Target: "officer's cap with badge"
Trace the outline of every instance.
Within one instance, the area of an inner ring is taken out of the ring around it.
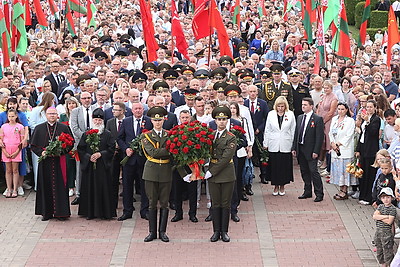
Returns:
[[[213,86],[213,88],[216,92],[217,90],[217,93],[224,93],[225,88],[229,85],[225,82],[216,82]]]
[[[231,110],[226,106],[222,106],[222,105],[214,108],[212,112],[212,118],[215,119],[230,119],[231,117]]]
[[[118,56],[125,57],[129,55],[130,53],[128,49],[124,47],[121,47],[114,55],[114,56]]]
[[[209,78],[210,74],[208,70],[204,69],[200,69],[196,71],[195,70],[194,76],[195,78],[200,79],[205,79]]]
[[[242,42],[238,44],[238,48],[239,52],[241,50],[248,50],[249,48],[248,44],[244,42]]]
[[[95,118],[104,119],[104,111],[100,108],[96,108],[92,113],[92,118]]]
[[[174,80],[178,78],[179,77],[179,73],[175,70],[174,69],[170,69],[166,71],[165,71],[163,75],[163,79],[167,79]]]
[[[226,77],[226,73],[225,70],[220,67],[215,69],[211,72],[210,78],[211,76],[211,78],[220,79],[224,79]]]
[[[77,80],[76,78],[76,82],[80,87],[80,85],[85,84],[83,83],[87,80],[91,80],[92,77],[86,74],[81,74],[83,75],[78,76]]]
[[[182,74],[186,75],[191,74],[192,76],[195,71],[196,70],[192,67],[188,65],[186,65],[182,67],[181,72]]]
[[[175,71],[181,72],[181,71],[184,66],[181,64],[174,64],[176,65],[172,66],[172,69],[177,70]]]
[[[149,63],[145,63],[142,68],[143,71],[145,72],[150,71],[157,72],[157,70],[158,70],[156,65],[154,63],[148,62]]]
[[[169,89],[169,87],[168,83],[163,80],[159,80],[155,82],[154,83],[152,87],[154,91],[160,91],[166,88],[167,89]]]
[[[221,66],[224,65],[234,65],[234,62],[232,58],[226,55],[224,56],[223,56],[219,59],[219,63]]]
[[[171,69],[171,66],[167,63],[162,63],[158,66],[158,70],[160,74],[161,73],[165,72],[170,69]]]
[[[224,91],[224,95],[227,96],[237,96],[241,94],[241,90],[240,87],[234,84],[231,84],[227,86]]]
[[[254,77],[255,79],[255,76],[252,72],[252,71],[247,70],[239,76],[242,80],[247,81],[251,81]]]
[[[270,68],[270,69],[273,74],[277,73],[281,74],[284,69],[284,68],[281,62],[277,61],[270,62],[273,64]]]
[[[70,56],[76,60],[80,61],[81,60],[85,57],[86,54],[82,51],[78,51],[74,53]]]
[[[151,120],[157,120],[155,121],[163,120],[165,116],[169,115],[168,114],[167,110],[165,108],[158,106],[157,106],[150,108],[147,112],[147,116],[151,118]]]
[[[194,100],[196,97],[198,93],[198,91],[192,88],[188,88],[190,89],[186,89],[184,92],[184,95],[185,99],[190,100]]]
[[[292,77],[297,77],[301,75],[302,73],[301,71],[294,68],[292,68],[288,73],[289,76]]]
[[[263,70],[261,71],[260,72],[261,78],[265,79],[272,78],[272,72],[270,71]]]
[[[99,53],[98,51],[95,55],[95,58],[98,60],[103,60],[108,58],[107,54],[105,52],[101,51]]]
[[[141,72],[136,72],[133,76],[132,81],[133,83],[142,82],[146,82],[148,78],[147,75]]]

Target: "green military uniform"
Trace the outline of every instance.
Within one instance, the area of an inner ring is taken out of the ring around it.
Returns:
[[[151,132],[142,134],[142,139],[141,141],[144,154],[147,160],[144,167],[143,176],[142,176],[145,182],[145,191],[149,201],[149,230],[150,234],[145,238],[145,242],[151,241],[157,237],[156,231],[157,225],[157,203],[160,202],[160,222],[159,231],[160,239],[165,242],[168,242],[169,240],[165,233],[167,224],[168,214],[168,204],[172,181],[172,168],[170,160],[170,155],[166,147],[166,142],[168,138],[168,134],[164,129],[159,133],[157,133],[154,128]],[[161,107],[154,107],[149,109],[147,115],[153,120],[163,120],[167,113],[165,109]]]
[[[273,81],[269,81],[271,82],[266,82],[264,86],[261,86],[260,95],[259,93],[260,98],[266,101],[267,101],[268,106],[269,110],[272,110],[276,99],[280,96],[285,96],[289,104],[289,109],[293,111],[293,96],[291,84],[283,81],[280,82],[279,88],[277,88]]]
[[[240,56],[234,59],[234,63],[236,63],[246,61],[250,58],[247,56],[249,47],[247,43],[243,42],[239,43],[238,46],[239,53],[240,55],[240,51],[246,51],[246,55],[244,57]]]
[[[212,204],[211,211],[213,222],[214,233],[210,240],[213,242],[217,241],[221,237],[224,242],[229,242],[229,237],[227,234],[229,225],[231,200],[235,184],[235,169],[233,159],[236,149],[237,144],[235,135],[226,130],[220,132],[216,131],[216,137],[212,145],[210,165],[207,174],[211,174],[211,178],[209,178],[209,187]],[[228,107],[224,106],[218,106],[213,111],[211,116],[215,119],[221,118],[228,119],[231,117],[231,113]]]

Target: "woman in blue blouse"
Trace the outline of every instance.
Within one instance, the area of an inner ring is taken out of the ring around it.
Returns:
[[[273,40],[271,43],[271,49],[266,53],[265,58],[266,60],[277,61],[283,62],[284,60],[284,55],[280,48],[278,40]]]

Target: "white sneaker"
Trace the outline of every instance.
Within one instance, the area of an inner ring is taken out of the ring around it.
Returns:
[[[360,192],[358,191],[356,192],[352,195],[350,196],[354,199],[358,199],[360,194]]]
[[[22,186],[24,189],[28,190],[33,189],[31,188],[33,187],[28,184],[27,183],[25,180]]]
[[[210,209],[211,207],[211,202],[207,202],[207,208]]]
[[[362,200],[361,201],[360,199],[359,204],[364,205],[369,205],[370,203],[366,201]]]
[[[6,196],[7,192],[8,194],[8,189],[6,188],[3,194],[3,196]]]
[[[70,197],[74,195],[74,191],[71,187],[71,189],[69,189],[69,197]]]
[[[17,192],[18,196],[24,196],[24,192],[23,187],[19,186],[21,187],[18,187]]]

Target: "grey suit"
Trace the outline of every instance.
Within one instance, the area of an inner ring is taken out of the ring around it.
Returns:
[[[77,149],[77,147],[79,143],[82,136],[89,127],[88,126],[87,128],[84,111],[85,113],[86,111],[85,107],[81,106],[72,110],[70,117],[70,126],[75,142],[74,149]],[[79,197],[80,195],[80,188],[81,178],[80,167],[80,163],[78,160],[76,163],[76,196]],[[92,111],[92,107],[89,107],[90,111]],[[93,119],[89,118],[90,122]]]

